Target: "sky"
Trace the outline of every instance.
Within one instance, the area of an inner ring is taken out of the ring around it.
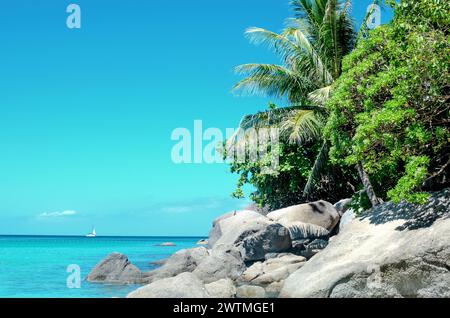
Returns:
[[[99,235],[174,236],[206,236],[213,219],[226,212],[244,207],[249,202],[231,198],[237,179],[225,164],[175,164],[170,154],[176,141],[171,140],[172,130],[182,127],[193,130],[194,120],[202,120],[203,128],[216,127],[223,131],[227,128],[236,128],[242,115],[265,109],[270,99],[262,97],[242,97],[232,93],[231,88],[240,78],[232,71],[236,65],[252,62],[278,62],[273,54],[265,48],[251,45],[243,34],[246,28],[257,25],[277,32],[282,29],[285,19],[292,16],[288,0],[230,0],[224,1],[200,0],[189,1],[179,0],[126,1],[114,0],[44,0],[18,0],[1,3],[0,20],[0,234],[55,235],[85,235],[94,224]],[[66,8],[71,2],[81,7],[81,29],[68,29]],[[356,23],[360,23],[371,0],[357,0],[352,7]],[[388,12],[382,14],[382,21],[386,22],[392,14]]]

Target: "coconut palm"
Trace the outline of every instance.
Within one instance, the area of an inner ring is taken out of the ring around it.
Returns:
[[[324,105],[331,93],[331,84],[340,76],[343,57],[350,52],[354,45],[356,37],[350,13],[350,0],[345,1],[333,0],[292,0],[292,4],[296,17],[288,20],[286,28],[280,34],[261,28],[249,28],[246,33],[252,43],[259,44],[266,44],[276,52],[281,58],[281,65],[267,64],[245,64],[237,67],[236,71],[247,76],[234,86],[234,90],[251,94],[260,94],[281,98],[286,98],[294,106],[271,110],[253,115],[246,116],[241,122],[240,129],[246,129],[253,127],[276,126],[280,128],[282,134],[291,142],[302,144],[309,141],[322,140],[322,130],[326,121],[327,113]],[[314,183],[327,160],[328,146],[325,141],[319,153],[304,190],[305,197],[312,191]]]

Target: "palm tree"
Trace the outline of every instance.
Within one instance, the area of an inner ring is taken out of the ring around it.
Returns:
[[[287,26],[280,34],[261,28],[249,28],[245,33],[254,44],[266,44],[276,52],[281,58],[281,65],[265,64],[245,64],[237,67],[236,71],[247,76],[234,86],[234,90],[252,94],[262,94],[279,98],[286,98],[293,106],[264,112],[244,117],[239,128],[244,129],[252,127],[277,126],[290,142],[302,144],[309,141],[322,139],[322,129],[326,121],[327,114],[324,104],[330,95],[331,85],[341,72],[342,58],[353,49],[355,37],[352,20],[349,13],[350,9],[350,0],[344,2],[336,0],[292,0],[292,4],[296,17],[287,21]],[[306,197],[313,188],[313,184],[326,160],[329,146],[324,142],[304,191]]]
[[[286,98],[293,106],[270,110],[253,115],[245,116],[240,125],[241,129],[275,126],[279,127],[282,134],[291,142],[301,144],[311,141],[323,141],[322,146],[317,156],[303,193],[304,197],[308,197],[312,191],[328,159],[328,142],[323,139],[322,133],[328,113],[324,106],[331,93],[331,85],[341,74],[343,57],[349,53],[355,45],[356,35],[350,13],[351,4],[350,0],[343,1],[335,0],[291,0],[296,17],[288,20],[286,28],[279,34],[265,29],[253,27],[248,29],[246,33],[252,43],[259,44],[266,44],[280,56],[282,64],[278,65],[270,64],[246,64],[236,67],[236,72],[247,76],[234,86],[234,90],[252,94],[260,94],[280,98]],[[362,181],[373,204],[378,201],[361,163],[357,168]],[[364,22],[359,37],[366,30]]]

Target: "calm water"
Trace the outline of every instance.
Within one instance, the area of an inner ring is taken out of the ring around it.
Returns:
[[[144,271],[157,268],[149,263],[169,256],[180,249],[194,247],[200,238],[168,237],[98,237],[94,238],[76,237],[10,236],[0,236],[0,297],[122,297],[139,286],[124,286],[95,284],[89,283],[84,280],[92,268],[107,255],[112,252],[118,252],[126,254],[132,263]],[[66,281],[69,274],[66,271],[69,264],[76,264],[80,266],[82,275],[81,289],[69,289],[66,285]],[[173,247],[161,247],[156,245],[164,242],[172,242],[177,245]]]

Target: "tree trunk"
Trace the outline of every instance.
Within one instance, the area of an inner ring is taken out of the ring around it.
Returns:
[[[360,161],[357,165],[357,169],[361,180],[363,184],[365,191],[371,202],[372,206],[373,207],[374,207],[380,203],[374,191],[368,175],[364,169],[364,168],[361,162]]]

